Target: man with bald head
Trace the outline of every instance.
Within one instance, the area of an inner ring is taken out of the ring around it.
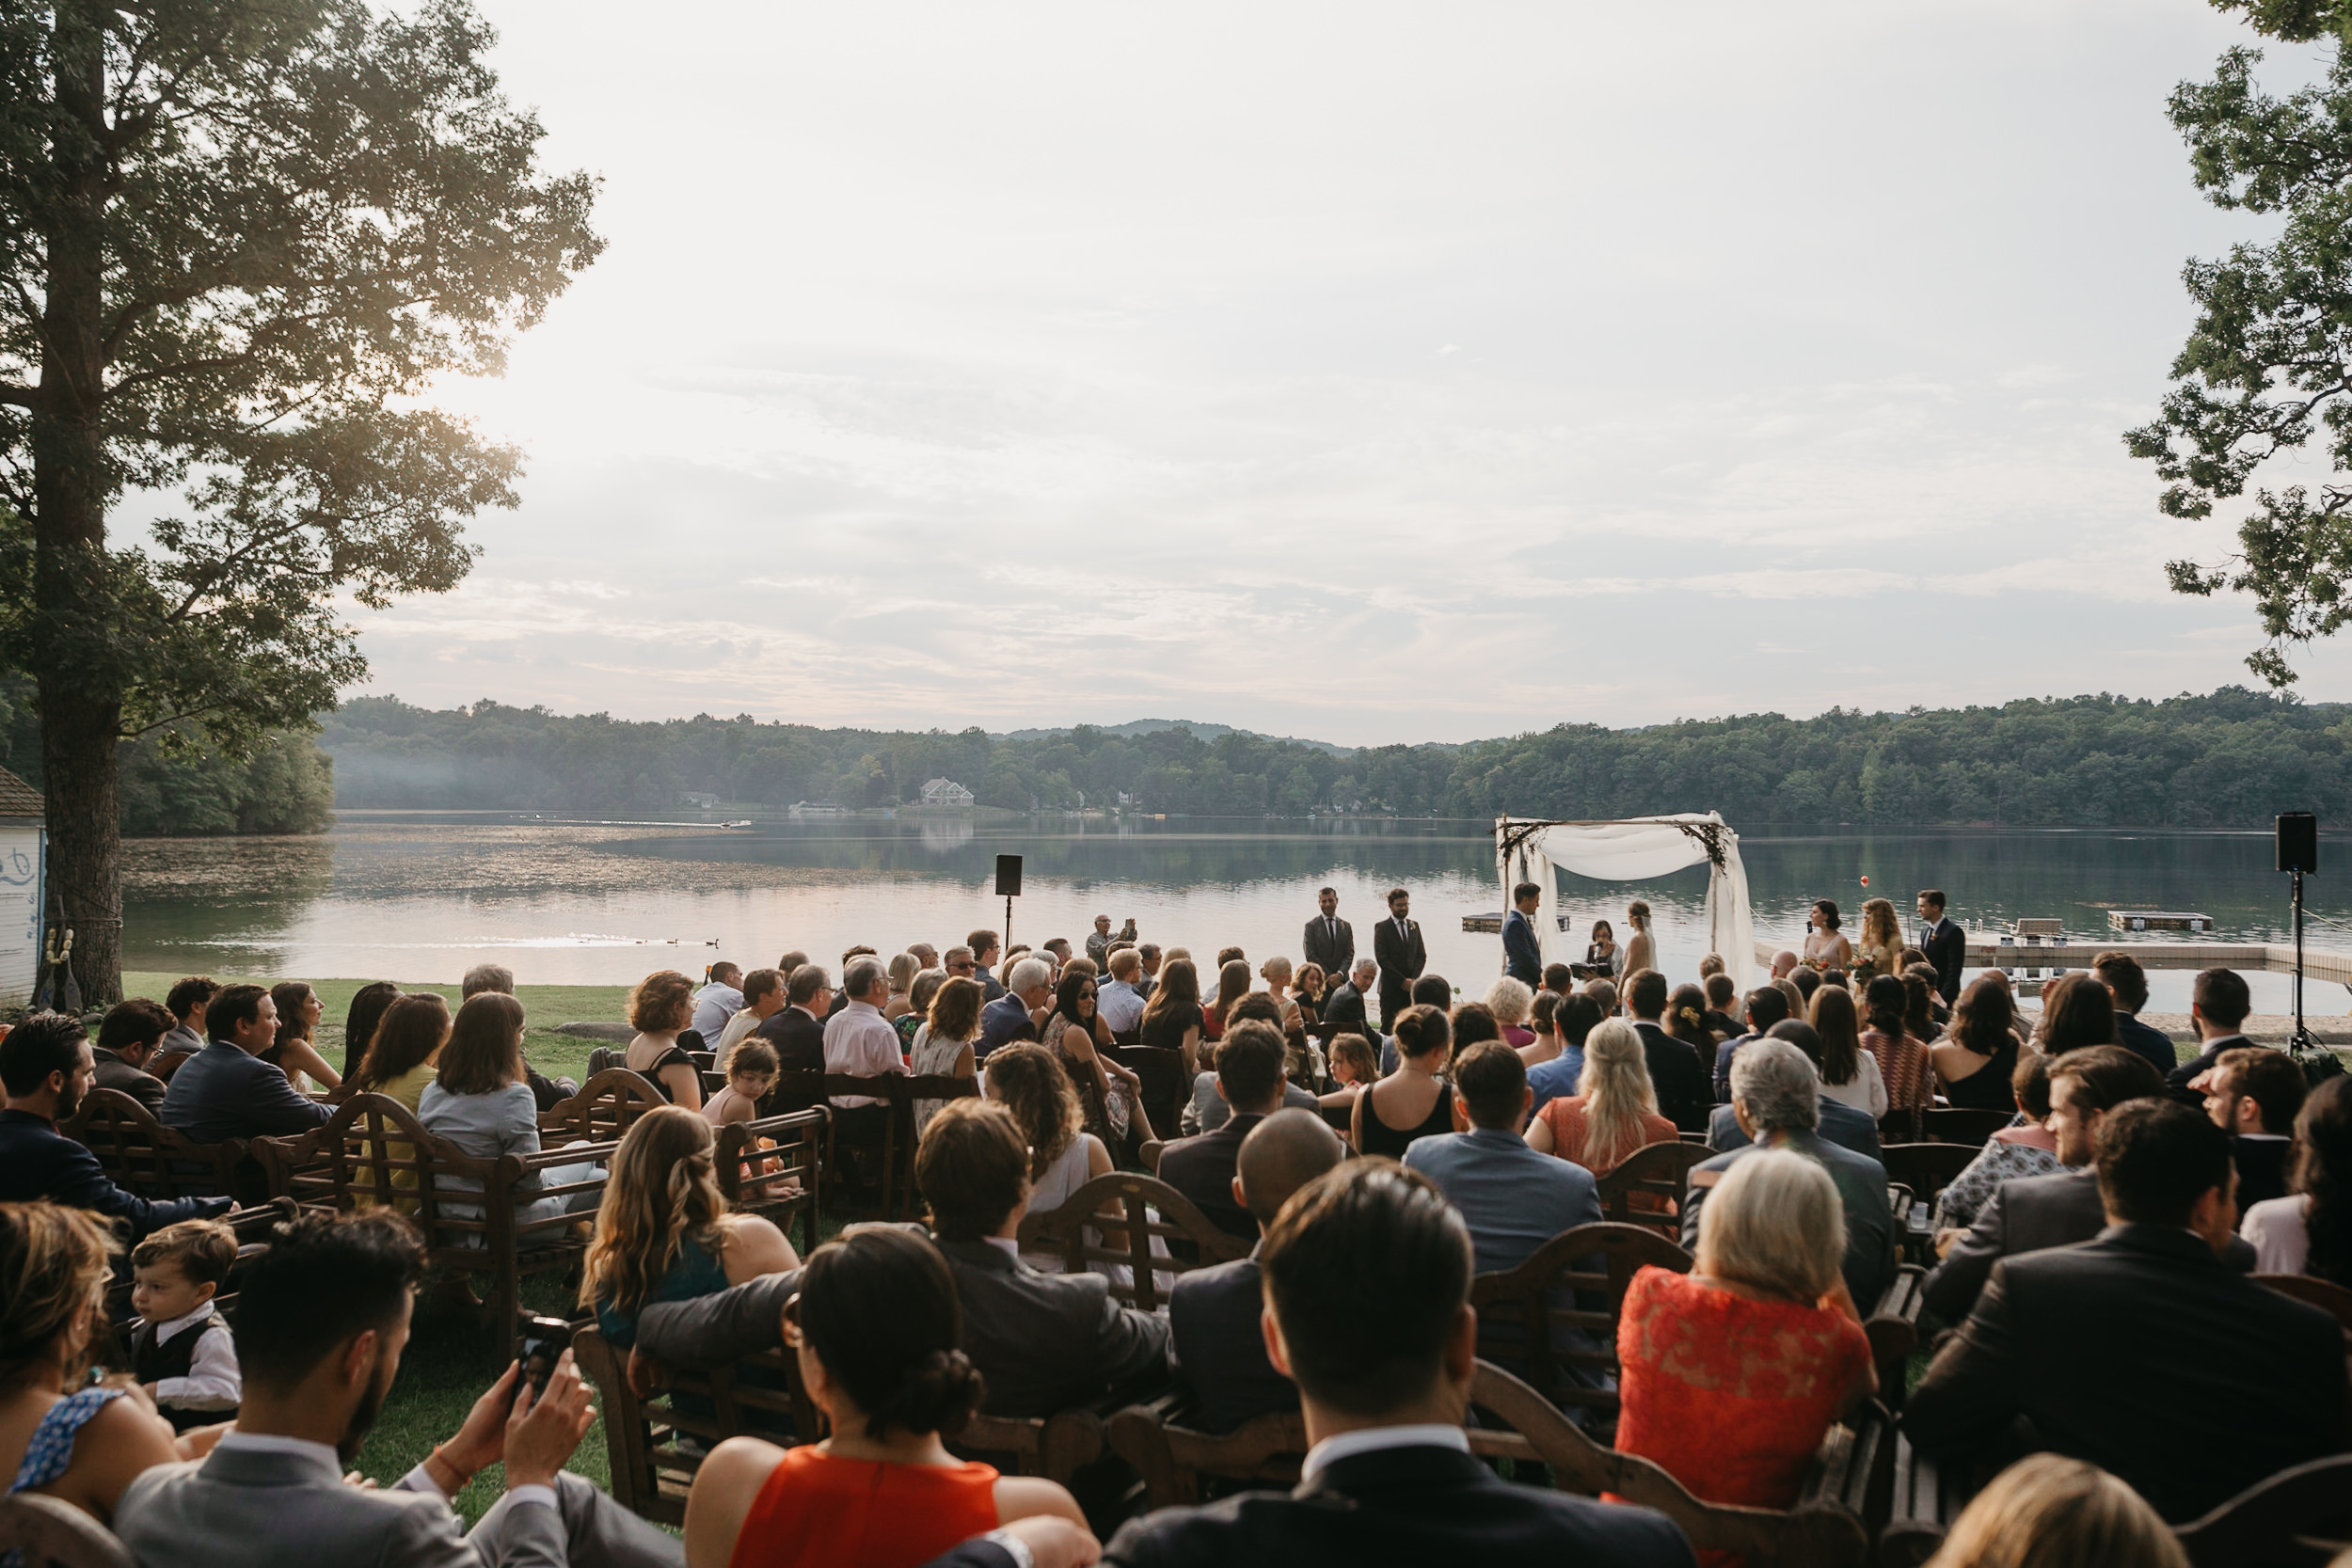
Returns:
[[[1180,1275],[1169,1302],[1170,1362],[1197,1397],[1200,1407],[1184,1423],[1210,1432],[1228,1432],[1255,1416],[1299,1409],[1297,1387],[1271,1366],[1259,1323],[1263,1307],[1260,1266],[1255,1249],[1248,1258]],[[1268,1227],[1291,1195],[1338,1164],[1345,1152],[1337,1135],[1316,1112],[1283,1108],[1254,1123],[1242,1142],[1232,1180],[1233,1196],[1263,1227]]]

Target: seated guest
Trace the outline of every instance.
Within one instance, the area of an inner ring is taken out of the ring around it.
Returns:
[[[340,1085],[340,1076],[317,1052],[313,1037],[324,1009],[312,987],[302,981],[287,981],[271,987],[270,994],[278,1022],[275,1041],[258,1056],[284,1072],[299,1092],[310,1094],[315,1086],[332,1089]]]
[[[484,992],[497,992],[511,996],[516,995],[516,979],[513,971],[506,966],[487,962],[469,967],[461,980],[461,1003]],[[579,1082],[567,1077],[548,1078],[526,1061],[526,1081],[542,1114],[579,1092]],[[346,1061],[350,1060],[355,1039],[365,1040],[366,1033],[346,1029]],[[398,996],[398,990],[388,983],[379,983],[390,996]],[[353,1006],[353,1018],[358,1014],[360,1000],[356,996]],[[360,996],[377,988],[363,988]]]
[[[2137,1015],[2148,1000],[2148,985],[2143,968],[2136,958],[2122,952],[2106,952],[2094,958],[2092,968],[2110,994],[2115,1013],[2116,1042],[2144,1057],[2161,1073],[2169,1074],[2179,1065],[2178,1053],[2169,1036],[2139,1021]]]
[[[1860,1047],[1858,1016],[1851,991],[1827,986],[1816,993],[1807,1019],[1821,1045],[1818,1059],[1824,1099],[1862,1112],[1874,1121],[1887,1113],[1890,1100],[1874,1055]]]
[[[1576,1226],[1603,1220],[1594,1176],[1587,1168],[1534,1149],[1522,1135],[1529,1100],[1524,1066],[1506,1043],[1487,1040],[1469,1048],[1454,1062],[1454,1116],[1461,1132],[1421,1139],[1407,1148],[1404,1164],[1431,1180],[1463,1215],[1470,1232],[1478,1273],[1502,1272],[1516,1266],[1554,1236]]]
[[[352,1062],[362,1059],[385,1012],[403,993],[395,982],[376,981],[362,986],[355,992],[347,1012],[343,1037],[346,1072]],[[469,972],[469,979],[480,973],[485,966],[478,966]]]
[[[1284,1038],[1274,1025],[1256,1020],[1235,1022],[1216,1049],[1216,1091],[1232,1113],[1223,1126],[1165,1146],[1158,1168],[1158,1178],[1191,1200],[1213,1224],[1232,1235],[1255,1242],[1259,1233],[1257,1223],[1233,1189],[1239,1149],[1248,1133],[1267,1116],[1285,1107]]]
[[[211,1041],[173,1073],[159,1119],[199,1143],[211,1144],[266,1135],[297,1135],[328,1120],[333,1107],[300,1094],[283,1071],[258,1058],[275,1043],[278,1022],[271,994],[257,985],[230,985],[218,991],[207,1006],[206,1021]]]
[[[903,1076],[907,1070],[897,1033],[880,1010],[888,998],[888,974],[883,964],[869,956],[850,960],[843,974],[843,992],[849,1001],[826,1022],[824,1032],[825,1072],[862,1078]],[[886,1101],[875,1094],[831,1095],[834,1128],[828,1133],[860,1145],[853,1152],[878,1154],[882,1129],[892,1114]],[[866,1171],[870,1180],[877,1173]]]
[[[1681,1225],[1682,1245],[1693,1249],[1700,1232],[1700,1217],[1708,1190],[1740,1162],[1761,1148],[1783,1148],[1805,1155],[1825,1167],[1840,1193],[1846,1248],[1841,1275],[1858,1317],[1869,1314],[1895,1272],[1894,1218],[1888,1202],[1885,1168],[1877,1161],[1824,1140],[1819,1133],[1821,1112],[1818,1072],[1804,1052],[1788,1040],[1770,1037],[1745,1046],[1733,1065],[1733,1110],[1740,1128],[1753,1142],[1694,1166]]]
[[[151,1115],[159,1115],[167,1089],[164,1082],[148,1070],[161,1042],[175,1027],[173,1019],[161,1006],[146,999],[130,999],[117,1005],[103,1021],[93,1053],[96,1073],[95,1087],[124,1093],[136,1101]]]
[[[2012,1077],[2015,1103],[2023,1124],[2001,1129],[1989,1138],[1981,1152],[1942,1190],[1934,1205],[1935,1231],[1963,1231],[1974,1223],[1996,1189],[2007,1181],[2057,1173],[2063,1168],[2058,1157],[2056,1136],[2044,1126],[2050,1112],[2049,1058],[2039,1052],[2021,1052]]]
[[[780,1075],[773,1049],[766,1041],[751,1040],[740,1043],[726,1060],[727,1082],[703,1106],[704,1118],[714,1128],[758,1118],[760,1102],[771,1092]]]
[[[1178,1126],[1184,1138],[1222,1129],[1233,1112],[1232,1104],[1218,1093],[1216,1069],[1216,1044],[1201,1047],[1206,1069],[1195,1077],[1191,1100],[1181,1109]],[[1279,1028],[1279,1016],[1270,998],[1263,993],[1251,993],[1235,1002],[1228,1020],[1228,1038],[1232,1025],[1253,1022]],[[1315,1110],[1319,1102],[1314,1095],[1285,1076],[1281,1092],[1283,1107]],[[1291,1041],[1285,1037],[1284,1064],[1287,1069],[1292,1057]]]
[[[1627,1022],[1611,1019],[1593,1029],[1583,1047],[1583,1073],[1573,1096],[1551,1099],[1539,1107],[1526,1130],[1525,1142],[1532,1149],[1602,1177],[1647,1144],[1678,1141],[1675,1124],[1658,1113],[1641,1037]]]
[[[1426,973],[1414,981],[1410,991],[1411,1005],[1435,1006],[1450,1010],[1454,1005],[1454,989],[1443,975]]]
[[[987,1381],[982,1409],[995,1415],[1041,1418],[1166,1373],[1168,1321],[1118,1305],[1100,1274],[1044,1275],[1018,1260],[1018,1227],[1026,1211],[1028,1151],[1018,1125],[1003,1105],[969,1099],[951,1101],[934,1117],[917,1151],[916,1183],[930,1212],[931,1229],[954,1277],[963,1314],[964,1348]],[[692,1301],[650,1304],[639,1317],[639,1351],[656,1361],[693,1366],[723,1365],[780,1344],[780,1313],[802,1277],[793,1270]]]
[[[2337,1076],[2310,1091],[2296,1118],[2293,1151],[2288,1164],[2290,1194],[2246,1208],[2239,1233],[2256,1251],[2255,1272],[2263,1274],[2304,1274],[2352,1286],[2352,1078]]]
[[[477,1159],[495,1160],[505,1154],[536,1155],[542,1149],[536,1106],[523,1073],[522,1043],[525,1010],[513,996],[485,992],[463,1004],[456,1016],[435,1079],[420,1095],[418,1118],[425,1129]],[[516,1219],[518,1225],[596,1210],[601,1196],[596,1188],[533,1197],[544,1187],[566,1187],[597,1180],[601,1173],[592,1161],[528,1171],[516,1187]],[[436,1183],[454,1191],[482,1192],[482,1183],[472,1178],[437,1178]],[[444,1217],[477,1220],[483,1213],[477,1206],[443,1203]],[[461,1232],[462,1240],[442,1244],[484,1245],[479,1232]]]
[[[1168,1300],[1172,1363],[1200,1403],[1185,1423],[1209,1432],[1228,1432],[1258,1415],[1298,1410],[1298,1389],[1268,1360],[1260,1325],[1264,1302],[1259,1262],[1263,1240],[1249,1257],[1178,1275]],[[1262,1118],[1243,1139],[1234,1180],[1236,1195],[1262,1228],[1269,1227],[1293,1193],[1338,1164],[1345,1156],[1344,1145],[1319,1115],[1285,1108]]]
[[[1625,995],[1642,1041],[1660,1113],[1684,1131],[1704,1132],[1712,1102],[1708,1075],[1694,1046],[1669,1034],[1660,1022],[1670,997],[1666,977],[1654,970],[1645,970],[1629,978]]]
[[[1378,1064],[1369,1040],[1363,1035],[1349,1033],[1334,1037],[1329,1043],[1328,1055],[1334,1090],[1317,1098],[1321,1106],[1352,1106],[1354,1099],[1378,1080]]]
[[[2241,1046],[2219,1053],[2214,1068],[2205,1075],[2204,1109],[2211,1119],[2232,1135],[2241,1211],[2286,1196],[2286,1165],[2294,1125],[2308,1092],[2301,1068],[2286,1053],[2270,1048]]]
[[[1534,995],[1529,1006],[1527,1031],[1532,1038],[1518,1047],[1523,1063],[1531,1069],[1556,1058],[1561,1050],[1556,1022],[1556,1013],[1560,999],[1555,993],[1545,990]]]
[[[1644,1266],[1632,1278],[1618,1323],[1621,1407],[1615,1448],[1655,1461],[1703,1501],[1777,1510],[1791,1508],[1829,1426],[1866,1403],[1878,1389],[1871,1350],[1840,1276],[1846,1239],[1839,1191],[1821,1165],[1792,1151],[1768,1150],[1739,1162],[1708,1196],[1691,1274]]]
[[[691,984],[680,972],[664,970],[646,975],[628,994],[627,1019],[636,1033],[625,1050],[624,1064],[647,1081],[665,1100],[691,1111],[702,1108],[702,1082],[698,1067],[678,1037],[689,1028],[694,1006]]]
[[[1625,1568],[1691,1564],[1691,1548],[1678,1528],[1658,1513],[1502,1481],[1470,1453],[1463,1426],[1475,1370],[1477,1316],[1468,1304],[1473,1252],[1465,1222],[1427,1180],[1385,1160],[1353,1160],[1315,1180],[1285,1204],[1260,1251],[1266,1302],[1264,1335],[1275,1365],[1298,1385],[1309,1449],[1295,1492],[1249,1491],[1203,1507],[1168,1508],[1127,1523],[1104,1550],[1103,1562],[1135,1568],[1359,1568],[1367,1563],[1473,1563],[1485,1568]]]
[[[1358,1097],[1352,1114],[1350,1143],[1358,1154],[1400,1158],[1418,1138],[1445,1134],[1453,1130],[1453,1088],[1445,1080],[1452,1038],[1446,1012],[1435,1006],[1416,1004],[1402,1010],[1391,1024],[1401,1056],[1398,1069]]]
[[[828,1438],[786,1449],[754,1437],[730,1437],[714,1449],[696,1473],[686,1507],[684,1537],[688,1568],[915,1568],[956,1543],[1031,1513],[1049,1513],[1084,1522],[1071,1494],[1052,1480],[1000,1476],[991,1465],[954,1459],[942,1440],[962,1430],[980,1402],[983,1380],[961,1346],[961,1325],[954,1282],[938,1251],[917,1235],[888,1226],[860,1226],[816,1250],[801,1274],[801,1289],[787,1308],[786,1333],[810,1400],[828,1420]]]
[[[2023,1047],[2016,1032],[2013,1003],[2005,980],[1981,975],[1960,998],[1947,1034],[1929,1048],[1931,1065],[1952,1107],[2008,1111],[2015,1101],[2011,1080]]]
[[[1956,1323],[1965,1317],[1997,1261],[2006,1257],[2089,1241],[2098,1236],[2106,1222],[2092,1165],[2095,1134],[2106,1117],[2125,1102],[2162,1094],[2162,1082],[2143,1059],[2115,1045],[2073,1051],[2048,1064],[2049,1127],[2060,1173],[2003,1182],[1994,1189],[1966,1232],[1938,1235],[1941,1260],[1924,1282],[1925,1304],[1947,1321]]]
[[[220,1221],[184,1221],[151,1234],[133,1249],[132,1307],[139,1322],[132,1338],[132,1374],[176,1433],[233,1419],[241,1398],[241,1375],[229,1325],[214,1309],[213,1301],[236,1261],[239,1246],[233,1231]]]
[[[1825,1141],[1878,1161],[1882,1148],[1878,1122],[1868,1113],[1824,1094],[1820,1098],[1820,1134]],[[1789,1018],[1772,1025],[1765,1037],[1795,1045],[1820,1071],[1823,1053],[1820,1034],[1800,1019]],[[1745,1147],[1751,1141],[1727,1103],[1710,1113],[1708,1147],[1720,1153]]]
[[[1788,995],[1777,986],[1768,985],[1750,992],[1743,1003],[1746,1032],[1719,1045],[1713,1057],[1712,1093],[1719,1106],[1729,1103],[1729,1068],[1740,1048],[1750,1040],[1760,1037],[1791,1014]]]
[[[1113,1172],[1113,1160],[1103,1141],[1085,1129],[1085,1105],[1061,1061],[1044,1047],[1023,1042],[1004,1047],[992,1055],[986,1082],[986,1098],[1010,1110],[1029,1149],[1029,1212],[1051,1212],[1091,1180]],[[1064,1273],[1067,1256],[1057,1249],[1042,1246],[1021,1253],[1025,1262],[1043,1273]],[[1124,1212],[1116,1203],[1108,1212],[1114,1219]]]
[[[706,967],[706,983],[692,993],[694,1008],[689,1026],[708,1041],[718,1041],[735,1014],[747,1005],[742,972],[739,964],[723,959]]]
[[[2042,1012],[2031,1041],[2035,1047],[2054,1056],[2092,1045],[2117,1043],[2116,1021],[2111,995],[2094,974],[2080,972],[2062,974],[2044,984],[2042,994]]]
[[[1726,973],[1720,969],[1706,976],[1703,987],[1707,1002],[1706,1025],[1718,1045],[1743,1035],[1747,1030],[1740,1017],[1738,983]]]
[[[2189,1559],[2171,1528],[2124,1482],[2091,1465],[2053,1454],[2036,1454],[2010,1465],[1973,1498],[1956,1520],[1927,1568],[2190,1568]]]
[[[349,1215],[306,1214],[279,1229],[269,1250],[246,1269],[234,1327],[245,1388],[237,1422],[201,1461],[159,1465],[132,1481],[116,1511],[115,1532],[143,1568],[273,1568],[323,1563],[436,1564],[437,1568],[539,1567],[567,1560],[580,1568],[675,1568],[683,1559],[677,1543],[564,1466],[596,1418],[589,1389],[565,1351],[537,1398],[517,1392],[519,1366],[511,1366],[474,1404],[461,1428],[395,1484],[377,1490],[342,1480],[393,1384],[406,1341],[422,1253],[411,1223],[385,1210]],[[502,1462],[505,1495],[469,1533],[450,1503],[479,1470]]]
[[[46,1201],[85,1210],[123,1224],[132,1242],[171,1224],[220,1214],[232,1205],[229,1197],[191,1197],[165,1200],[147,1200],[113,1184],[90,1148],[58,1132],[57,1123],[72,1119],[94,1082],[95,1072],[86,1033],[78,1019],[56,1013],[37,1013],[0,1038],[0,1084],[7,1091],[6,1110],[0,1110],[0,1202]]]
[[[1133,1039],[1140,1024],[1148,1003],[1136,986],[1141,975],[1141,958],[1137,950],[1129,947],[1111,952],[1108,960],[1109,982],[1101,985],[1098,999],[1099,1014],[1120,1041]]]
[[[1558,1053],[1551,1058],[1530,1069],[1529,1078],[1535,1112],[1540,1113],[1551,1099],[1579,1094],[1590,1034],[1605,1020],[1604,1008],[1591,997],[1581,993],[1562,996],[1554,1006],[1553,1021],[1558,1038]]]
[[[99,1215],[54,1203],[0,1201],[0,1467],[14,1480],[8,1491],[36,1493],[79,1508],[102,1525],[112,1523],[123,1490],[142,1472],[201,1452],[219,1429],[179,1439],[143,1390],[120,1384],[89,1386],[96,1353],[113,1341],[104,1301],[114,1238]]]
[[[1933,1074],[1926,1042],[1913,1036],[1909,1023],[1909,992],[1904,981],[1896,975],[1883,974],[1874,977],[1862,992],[1867,1027],[1860,1042],[1875,1058],[1887,1093],[1890,1117],[1907,1117],[1915,1136],[1932,1095]]]
[[[2201,1102],[2193,1082],[2214,1066],[2222,1051],[2253,1043],[2241,1032],[2244,1022],[2251,1010],[2250,990],[2243,977],[2226,968],[2200,972],[2193,982],[2190,1017],[2200,1043],[2200,1053],[2190,1061],[2179,1064],[2166,1073],[2167,1087],[2176,1098],[2192,1104]]]
[[[1376,995],[1377,964],[1368,957],[1357,958],[1346,975],[1327,996],[1320,1014],[1322,1031],[1327,1038],[1343,1032],[1360,1033],[1371,1038],[1375,1032],[1370,1025],[1366,998]]]
[[[730,1016],[713,1043],[714,1061],[720,1070],[725,1071],[735,1048],[787,1006],[786,975],[776,968],[758,968],[748,973],[742,980],[743,1006]]]
[[[1708,1007],[1705,989],[1698,985],[1687,984],[1673,988],[1661,1022],[1669,1034],[1690,1045],[1702,1066],[1710,1063],[1720,1042],[1708,1024]]]
[[[2021,1418],[2030,1426],[2029,1447],[2051,1449],[2093,1462],[2129,1483],[2169,1521],[2193,1520],[2258,1481],[2343,1448],[2348,1404],[2344,1331],[2329,1313],[2252,1283],[2217,1256],[2234,1238],[2233,1170],[2227,1135],[2194,1112],[2167,1101],[2138,1100],[2116,1106],[2096,1132],[2096,1180],[2108,1226],[2095,1240],[2000,1260],[1967,1318],[1909,1398],[1901,1426],[1923,1454],[1983,1459],[1997,1452]]]
[[[781,1071],[788,1073],[824,1072],[824,1021],[831,1003],[831,983],[828,972],[820,966],[804,963],[790,971],[786,989],[787,1005],[759,1025],[755,1033],[775,1048]]]
[[[1033,958],[1025,958],[1009,965],[1005,988],[1006,993],[984,1006],[977,1058],[983,1067],[990,1053],[1002,1045],[1038,1039],[1038,1028],[1044,1021],[1044,1011],[1053,1000],[1053,969],[1045,960]]]
[[[390,1097],[413,1114],[418,1112],[424,1089],[436,1081],[439,1055],[453,1030],[447,1001],[438,993],[427,991],[395,998],[384,1012],[358,1065],[346,1077],[351,1093],[374,1093]],[[414,1169],[397,1168],[390,1172],[390,1184],[395,1193],[412,1193],[418,1184]],[[413,1146],[405,1140],[387,1140],[387,1153],[395,1161],[413,1158]],[[413,1197],[393,1196],[393,1206],[404,1213],[414,1213],[417,1205]],[[362,1208],[374,1199],[373,1193],[359,1197]]]
[[[175,983],[166,996],[165,1008],[176,1022],[158,1045],[161,1053],[185,1052],[192,1053],[202,1049],[207,1039],[205,1029],[205,1009],[220,987],[211,976],[188,976]]]
[[[977,981],[961,975],[946,979],[932,993],[925,1020],[916,1031],[908,1066],[911,1076],[974,1079],[977,1069],[977,1043],[980,1033],[984,993]],[[945,1099],[915,1100],[913,1106],[914,1129],[917,1139]]]
[[[1202,1041],[1203,1017],[1199,996],[1197,974],[1189,960],[1169,959],[1149,998],[1139,1024],[1140,1043],[1146,1047],[1178,1052],[1188,1082],[1200,1069],[1199,1051]]]
[[[1534,1040],[1534,1033],[1525,1026],[1534,1004],[1534,988],[1521,980],[1506,975],[1498,979],[1490,988],[1483,1002],[1501,1030],[1502,1040],[1516,1049],[1532,1046]]]

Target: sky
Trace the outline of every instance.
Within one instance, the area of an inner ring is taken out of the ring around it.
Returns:
[[[995,729],[1183,717],[1351,744],[1472,738],[1582,721],[1625,726],[1734,712],[1936,706],[2098,690],[2153,697],[2238,681],[2259,636],[2249,602],[2170,594],[2162,562],[2227,552],[2234,523],[2166,520],[2121,433],[2151,416],[2191,317],[2180,268],[2267,230],[2199,199],[2163,101],[2249,34],[2199,0],[1782,0],[1782,4],[1234,5],[703,4],[657,11],[579,0],[475,0],[498,29],[505,91],[544,117],[548,163],[599,174],[605,254],[517,346],[502,381],[443,383],[433,396],[528,453],[521,505],[472,522],[482,559],[459,591],[357,615],[375,692],[440,706],[484,698],[644,719],[707,712],[825,724]],[[2352,645],[2301,658],[2308,698],[2352,696]],[[2304,52],[2273,45],[2264,79],[2291,86],[2312,69]]]

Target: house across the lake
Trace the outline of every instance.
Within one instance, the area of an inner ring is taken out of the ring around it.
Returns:
[[[971,790],[953,781],[938,776],[922,784],[919,802],[925,807],[970,807],[976,802],[976,796]]]

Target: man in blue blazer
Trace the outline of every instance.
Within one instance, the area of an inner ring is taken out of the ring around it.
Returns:
[[[270,992],[256,985],[230,985],[216,994],[206,1009],[206,1024],[211,1043],[182,1065],[168,1085],[160,1120],[200,1144],[266,1135],[297,1135],[329,1120],[334,1107],[296,1092],[285,1072],[257,1056],[275,1042],[278,1022]]]
[[[1543,959],[1534,920],[1540,907],[1541,888],[1534,882],[1521,882],[1513,890],[1514,907],[1505,916],[1502,931],[1506,974],[1526,984],[1532,991],[1542,987]]]

